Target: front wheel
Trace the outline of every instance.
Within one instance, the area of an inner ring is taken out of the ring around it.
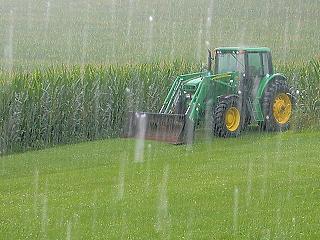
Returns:
[[[237,98],[233,97],[229,98],[227,98],[220,101],[215,108],[213,112],[212,121],[212,130],[214,135],[221,137],[234,137],[239,135],[241,130],[241,125],[242,120],[241,115],[241,111],[238,104]]]

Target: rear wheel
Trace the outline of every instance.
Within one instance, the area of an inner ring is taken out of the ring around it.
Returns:
[[[214,135],[221,137],[233,137],[238,136],[241,130],[241,123],[242,121],[240,108],[238,107],[238,103],[237,98],[232,97],[225,99],[221,100],[215,108],[213,112],[212,121],[212,130]]]
[[[282,80],[276,80],[269,85],[265,91],[262,105],[265,118],[265,120],[262,126],[264,130],[271,131],[284,131],[290,128],[290,120],[292,116],[293,106],[293,98],[290,93],[290,89],[286,82]]]

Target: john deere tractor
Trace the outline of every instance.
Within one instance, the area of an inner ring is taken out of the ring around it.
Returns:
[[[271,131],[288,130],[293,109],[294,97],[284,75],[274,72],[270,49],[262,47],[256,48],[222,47],[208,53],[208,66],[206,71],[178,76],[174,82],[164,101],[159,113],[137,112],[130,112],[125,132],[127,137],[138,137],[148,139],[164,141],[176,144],[192,142],[195,128],[200,125],[205,126],[214,135],[220,137],[236,137],[250,124],[254,123],[260,126],[262,130]]]

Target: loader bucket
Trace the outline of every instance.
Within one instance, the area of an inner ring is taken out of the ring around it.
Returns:
[[[141,112],[129,112],[128,117],[128,121],[126,126],[124,130],[124,136],[131,138],[131,137],[135,138],[162,141],[174,144],[183,144],[185,139],[184,140],[185,120],[185,115],[181,114],[164,114]]]

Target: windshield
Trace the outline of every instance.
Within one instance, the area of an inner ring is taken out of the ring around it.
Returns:
[[[244,65],[244,55],[243,53],[235,52],[231,52],[225,53],[217,52],[216,59],[217,60],[216,73],[235,72],[244,73],[245,70]]]

